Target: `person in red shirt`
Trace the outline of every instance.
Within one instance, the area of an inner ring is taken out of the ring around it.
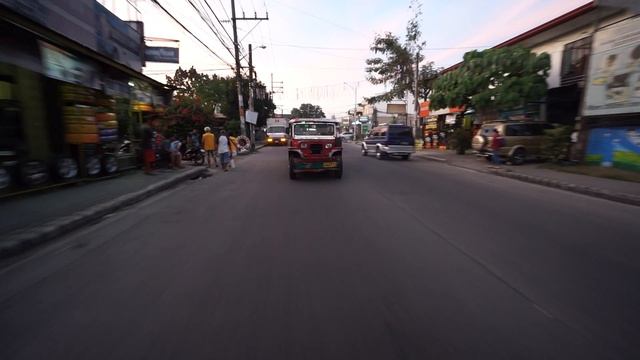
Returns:
[[[500,166],[502,161],[500,157],[499,152],[503,144],[503,140],[504,140],[500,133],[498,129],[494,129],[493,132],[494,132],[491,143],[492,157],[492,161],[495,165]]]

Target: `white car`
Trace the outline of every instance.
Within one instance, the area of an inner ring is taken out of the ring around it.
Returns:
[[[354,134],[349,132],[345,132],[345,133],[340,134],[340,137],[345,141],[352,141],[354,137]]]

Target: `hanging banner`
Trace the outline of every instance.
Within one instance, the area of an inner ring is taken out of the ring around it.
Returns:
[[[610,26],[599,31],[595,34],[586,87],[586,94],[584,103],[583,116],[594,116],[640,112],[640,18],[633,18]]]

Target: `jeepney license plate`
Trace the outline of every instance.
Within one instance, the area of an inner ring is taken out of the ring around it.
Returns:
[[[337,167],[337,162],[324,162],[323,165],[324,168],[333,168]]]

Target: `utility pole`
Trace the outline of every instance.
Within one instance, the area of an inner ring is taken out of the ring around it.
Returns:
[[[253,76],[253,72],[252,49],[252,44],[248,44],[249,54],[249,110],[253,112],[254,110],[254,95]],[[255,128],[254,124],[250,124],[250,133],[251,147],[251,151],[255,151]]]
[[[271,73],[271,90],[270,92],[272,99],[275,99],[275,94],[283,94],[283,81],[274,81],[273,78],[273,73]],[[277,105],[275,106],[280,107],[282,117],[284,114],[284,110],[282,106],[281,105]],[[274,114],[275,116],[275,112],[274,110]],[[276,84],[276,86],[273,85]]]
[[[257,76],[254,77],[255,72],[254,72],[252,56],[252,44],[248,45],[249,52],[248,57],[249,55],[249,111],[255,111],[254,108],[255,91],[254,80]],[[250,130],[251,148],[253,152],[255,149],[255,125],[250,123]],[[263,49],[267,47],[262,45],[257,48]]]
[[[274,81],[273,78],[273,73],[271,73],[271,93],[274,94],[283,94],[283,81]],[[275,87],[274,85],[275,83]]]
[[[416,56],[416,60],[415,83],[415,115],[414,119],[415,123],[415,132],[414,136],[417,137],[422,138],[419,121],[420,104],[419,101],[419,72],[420,70],[419,66],[420,58],[420,53],[421,52],[417,51]]]
[[[237,20],[254,20],[259,21],[264,20],[268,20],[268,12],[266,17],[262,18],[258,18],[256,14],[253,18],[246,18],[243,12],[243,18],[236,18],[235,4],[235,0],[231,0],[232,19],[234,44],[236,82],[239,105],[240,127],[240,131],[242,136],[246,136],[245,113],[244,109],[244,105],[242,93],[242,84],[241,69],[239,51],[239,45],[237,33]]]

